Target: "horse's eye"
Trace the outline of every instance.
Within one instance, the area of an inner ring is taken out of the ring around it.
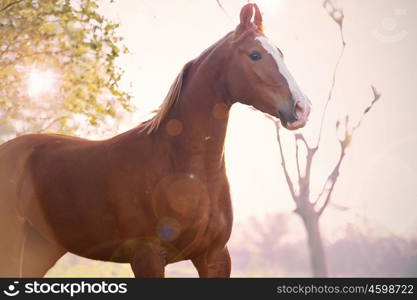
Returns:
[[[261,53],[260,53],[257,51],[253,51],[253,52],[249,54],[250,59],[254,61],[260,60],[262,57]]]

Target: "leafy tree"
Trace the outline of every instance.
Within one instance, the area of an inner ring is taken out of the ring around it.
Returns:
[[[98,11],[97,0],[0,0],[0,126],[9,128],[18,133],[54,131],[52,132],[71,133],[82,118],[92,125],[99,125],[108,117],[116,117],[121,108],[129,110],[130,95],[122,91],[118,84],[123,74],[114,62],[121,52],[128,52],[121,44],[122,38],[116,35],[115,31],[118,25],[104,18]],[[46,83],[52,84],[47,92],[38,93]]]

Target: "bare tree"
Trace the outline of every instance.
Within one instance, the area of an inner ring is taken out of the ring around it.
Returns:
[[[372,85],[373,98],[370,104],[363,112],[359,121],[351,127],[349,123],[349,115],[345,119],[336,123],[336,131],[340,130],[344,127],[342,138],[339,139],[340,153],[336,164],[331,172],[326,179],[321,190],[317,198],[313,199],[310,193],[310,180],[312,163],[319,148],[321,139],[324,121],[328,106],[333,97],[333,91],[335,86],[338,67],[343,55],[346,45],[343,34],[343,26],[344,14],[342,8],[337,8],[332,0],[325,0],[323,6],[327,11],[329,15],[339,26],[341,41],[341,50],[333,71],[332,81],[327,100],[325,104],[321,119],[318,137],[315,146],[310,145],[304,135],[299,133],[294,134],[296,162],[298,181],[298,190],[295,185],[297,181],[293,181],[290,177],[284,154],[282,150],[282,143],[280,133],[281,126],[278,119],[269,117],[275,124],[283,171],[292,197],[296,205],[296,212],[301,218],[305,227],[308,239],[312,272],[315,277],[327,277],[328,273],[322,239],[319,224],[319,219],[330,202],[335,185],[339,177],[340,169],[342,163],[346,155],[346,151],[350,144],[354,133],[359,127],[363,119],[380,97],[380,95]],[[304,168],[304,174],[301,173],[301,162],[299,158],[301,144],[305,147],[307,153]]]

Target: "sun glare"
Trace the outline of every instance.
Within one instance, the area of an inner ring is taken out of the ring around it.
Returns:
[[[58,82],[57,78],[57,74],[51,70],[47,70],[43,71],[33,68],[30,72],[27,79],[28,91],[29,95],[33,98],[37,98],[37,97],[52,93],[56,91]]]

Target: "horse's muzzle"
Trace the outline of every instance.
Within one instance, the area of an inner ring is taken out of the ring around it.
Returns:
[[[295,130],[304,127],[308,120],[309,115],[311,110],[311,107],[309,103],[305,103],[304,101],[296,101],[296,102],[294,106],[293,116],[294,120],[290,122],[288,122],[284,125],[287,129],[291,130]]]

